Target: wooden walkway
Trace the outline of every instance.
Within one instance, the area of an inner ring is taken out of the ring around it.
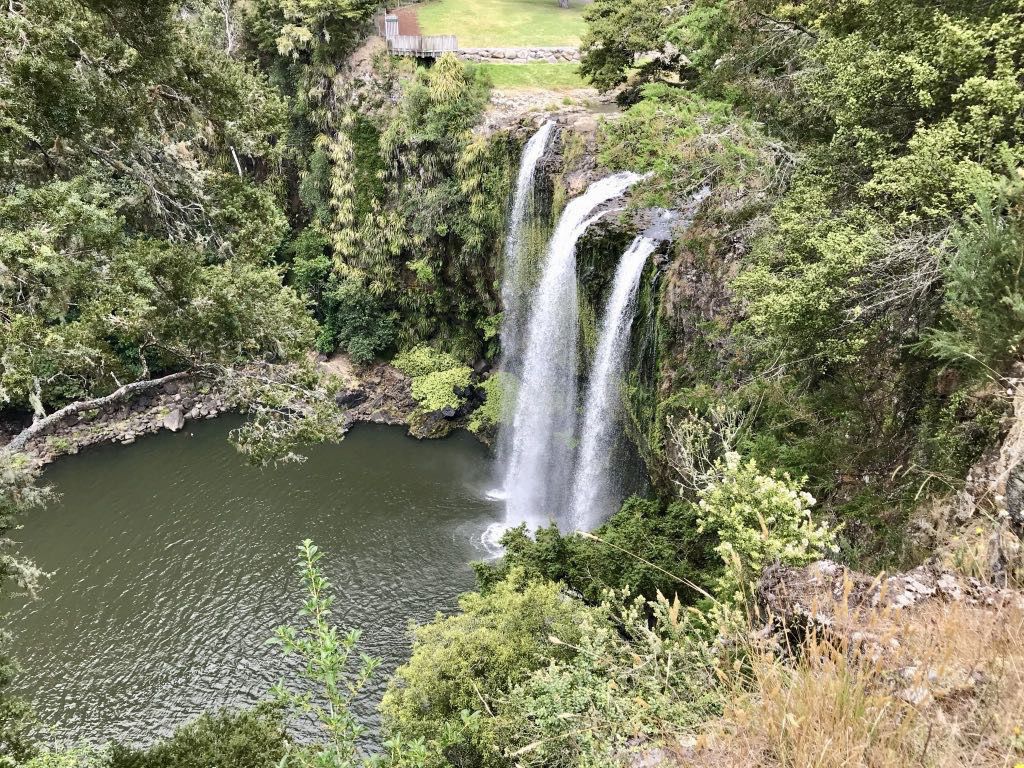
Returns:
[[[453,35],[429,36],[400,34],[400,17],[394,13],[378,16],[376,21],[378,31],[386,40],[388,51],[393,55],[420,58],[438,58],[446,52],[454,53],[459,51],[457,37]]]

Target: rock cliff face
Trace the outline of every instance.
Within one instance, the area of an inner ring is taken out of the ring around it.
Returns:
[[[84,411],[58,424],[28,441],[24,450],[35,467],[40,467],[65,454],[73,454],[88,446],[107,442],[132,443],[141,436],[163,430],[180,431],[191,421],[210,419],[229,411],[237,410],[237,406],[223,390],[210,380],[197,378],[170,382],[157,389],[107,407]]]
[[[731,299],[730,283],[737,276],[745,245],[738,239],[727,240],[723,249],[710,253],[700,250],[700,241],[716,235],[707,224],[699,221],[673,249],[673,257],[665,269],[664,286],[661,296],[661,319],[666,332],[666,354],[662,362],[661,392],[668,394],[686,378],[695,379],[710,366],[721,366],[731,353],[726,333],[737,317]],[[712,335],[707,330],[710,325],[723,332]]]
[[[1024,366],[1018,365],[1017,376],[1006,381],[1005,397],[1012,402],[1012,409],[1003,421],[1003,439],[969,471],[964,489],[948,502],[937,505],[933,510],[930,533],[935,537],[936,560],[945,563],[956,563],[996,584],[1024,584],[1024,377]]]
[[[847,635],[858,632],[860,624],[868,620],[868,614],[882,609],[903,610],[933,602],[960,603],[972,606],[1000,607],[1010,605],[1024,610],[1024,595],[1018,591],[992,585],[978,578],[961,575],[932,562],[904,573],[874,577],[854,571],[835,562],[824,560],[800,568],[775,565],[766,569],[758,586],[756,596],[763,616],[776,628],[796,629],[824,628]]]
[[[969,472],[966,489],[959,498],[957,517],[962,520],[969,519],[986,507],[999,519],[1005,520],[1014,533],[1020,536],[1024,535],[1024,377],[1024,366],[1020,366],[1016,377],[1009,380],[1006,392],[1007,398],[1012,398],[1012,415],[1007,419],[1008,427],[1002,443]]]
[[[964,490],[930,506],[933,555],[923,565],[906,572],[872,577],[827,560],[799,568],[769,567],[763,574],[756,596],[765,615],[778,625],[831,627],[854,633],[867,612],[879,609],[901,610],[930,603],[950,603],[996,608],[1008,605],[1024,610],[1024,542],[1024,378],[1011,379],[1005,395],[1013,401],[1012,413],[1006,418],[1004,439],[970,470]],[[842,614],[836,614],[836,607],[842,605]]]

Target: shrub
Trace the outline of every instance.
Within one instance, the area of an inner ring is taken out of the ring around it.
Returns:
[[[470,593],[459,599],[460,614],[445,617],[439,614],[432,623],[415,628],[412,658],[397,670],[380,707],[387,731],[404,739],[424,739],[430,747],[432,764],[442,765],[441,756],[455,765],[505,765],[492,730],[480,714],[497,712],[500,696],[547,662],[549,658],[568,659],[579,639],[581,622],[588,609],[564,597],[559,587],[550,582],[528,582],[521,571],[512,573],[485,594]],[[552,647],[547,638],[557,636],[564,644]]]
[[[364,690],[380,663],[378,659],[360,653],[358,665],[350,666],[360,638],[359,629],[342,633],[330,622],[334,600],[332,584],[322,575],[319,564],[324,554],[307,538],[299,546],[298,571],[306,593],[300,614],[305,619],[302,626],[283,625],[277,628],[271,642],[281,648],[286,655],[294,655],[302,662],[301,689],[296,691],[281,681],[271,690],[277,703],[287,710],[290,718],[315,725],[320,737],[312,743],[290,746],[281,763],[306,768],[345,768],[360,765],[359,742],[366,730],[352,712],[353,703]]]
[[[392,362],[394,366],[411,377],[418,377],[455,368],[460,366],[460,361],[451,355],[425,344],[421,344],[399,353]]]
[[[615,170],[632,170],[651,174],[651,178],[640,185],[632,195],[642,194],[645,205],[675,205],[690,198],[699,189],[709,183],[763,189],[778,182],[772,176],[785,171],[779,165],[785,162],[750,122],[739,117],[727,103],[699,97],[690,91],[660,84],[650,84],[644,87],[644,99],[630,108],[618,120],[606,122],[602,127],[599,157],[601,163]]]
[[[754,460],[743,462],[737,453],[729,452],[722,463],[720,478],[699,494],[699,531],[715,531],[720,541],[716,549],[726,568],[717,581],[717,597],[726,602],[741,603],[748,586],[758,578],[764,567],[774,562],[790,565],[802,565],[817,559],[835,548],[835,533],[827,525],[812,521],[810,509],[816,501],[811,495],[800,490],[802,484],[785,475],[781,478],[760,473]]]
[[[324,330],[318,344],[321,351],[327,353],[337,346],[345,350],[355,362],[363,364],[372,362],[375,357],[393,345],[397,332],[397,319],[394,313],[387,310],[380,300],[370,294],[362,284],[353,280],[342,280],[329,291],[326,297],[328,308]]]
[[[507,402],[514,399],[514,395],[510,392],[516,383],[515,378],[510,374],[500,371],[495,371],[481,386],[485,394],[485,401],[479,408],[472,413],[468,426],[471,431],[477,434],[493,431],[502,423]]]
[[[191,723],[177,730],[171,738],[143,750],[115,744],[102,762],[110,768],[270,768],[281,763],[285,755],[286,736],[280,710],[275,707],[265,705],[252,709],[235,712],[224,711],[216,714],[205,714]]]
[[[658,600],[626,602],[627,594],[610,592],[600,611],[584,614],[577,654],[568,659],[557,659],[535,672],[503,698],[499,718],[518,765],[548,768],[621,764],[631,750],[646,749],[670,736],[680,736],[720,711],[722,696],[717,681],[708,629],[701,616],[682,609],[679,601]]]
[[[412,395],[419,404],[418,410],[422,412],[431,412],[440,410],[447,407],[458,408],[463,401],[454,391],[454,387],[467,387],[470,383],[471,368],[466,366],[430,373],[424,376],[414,378],[412,384]]]
[[[506,553],[501,561],[477,565],[478,580],[484,589],[514,569],[522,569],[531,577],[563,582],[590,603],[600,603],[606,589],[629,588],[633,594],[654,600],[659,593],[691,601],[699,595],[681,583],[680,576],[708,589],[721,571],[712,536],[698,531],[697,510],[693,504],[681,501],[666,506],[657,501],[633,496],[626,500],[621,509],[591,536],[562,535],[555,526],[538,530],[532,539],[522,527],[509,531],[502,540]]]
[[[421,415],[437,411],[447,407],[458,408],[464,400],[454,393],[455,387],[469,387],[472,369],[461,364],[455,356],[426,345],[418,345],[397,355],[393,361],[395,367],[412,377],[412,395],[418,403],[417,414]]]

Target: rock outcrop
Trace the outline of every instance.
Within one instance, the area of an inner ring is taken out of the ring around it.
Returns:
[[[235,402],[216,381],[205,378],[184,378],[135,398],[122,401],[104,408],[84,411],[31,438],[23,449],[35,467],[41,467],[66,454],[73,454],[90,445],[109,442],[133,443],[138,437],[164,430],[182,432],[190,421],[211,419],[227,412],[244,410],[244,404]],[[378,364],[359,371],[347,360],[337,357],[320,361],[324,373],[340,377],[347,387],[336,398],[346,429],[355,423],[366,422],[408,426],[417,405],[411,394],[411,382],[404,374],[387,364]],[[17,424],[6,432],[17,434]]]
[[[998,607],[1011,604],[1024,609],[1024,598],[1020,592],[996,587],[933,565],[924,565],[904,573],[874,577],[859,573],[830,560],[821,560],[802,567],[769,566],[764,572],[755,593],[762,617],[773,627],[791,630],[811,627],[826,628],[846,634],[857,633],[859,623],[870,613],[881,609],[892,610],[908,609],[932,601],[954,602],[977,606]]]

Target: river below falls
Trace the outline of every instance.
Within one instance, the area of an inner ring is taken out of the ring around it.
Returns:
[[[15,534],[24,554],[50,574],[35,601],[14,600],[8,622],[21,671],[15,689],[31,701],[53,740],[100,743],[113,739],[146,744],[206,710],[251,704],[265,698],[272,683],[294,672],[294,663],[265,643],[277,625],[296,621],[302,594],[294,564],[298,542],[309,537],[326,553],[321,567],[336,588],[335,624],[363,631],[359,649],[384,660],[357,712],[372,729],[376,724],[375,711],[390,672],[409,656],[409,621],[423,622],[455,607],[458,595],[474,586],[470,561],[487,556],[479,543],[484,528],[502,512],[480,494],[492,473],[485,449],[466,433],[441,441],[417,442],[396,428],[360,424],[339,444],[308,448],[307,463],[268,469],[251,468],[226,440],[235,419],[188,424],[183,432],[151,435],[130,446],[107,445],[58,461],[42,477],[62,495],[44,511],[31,514]]]

